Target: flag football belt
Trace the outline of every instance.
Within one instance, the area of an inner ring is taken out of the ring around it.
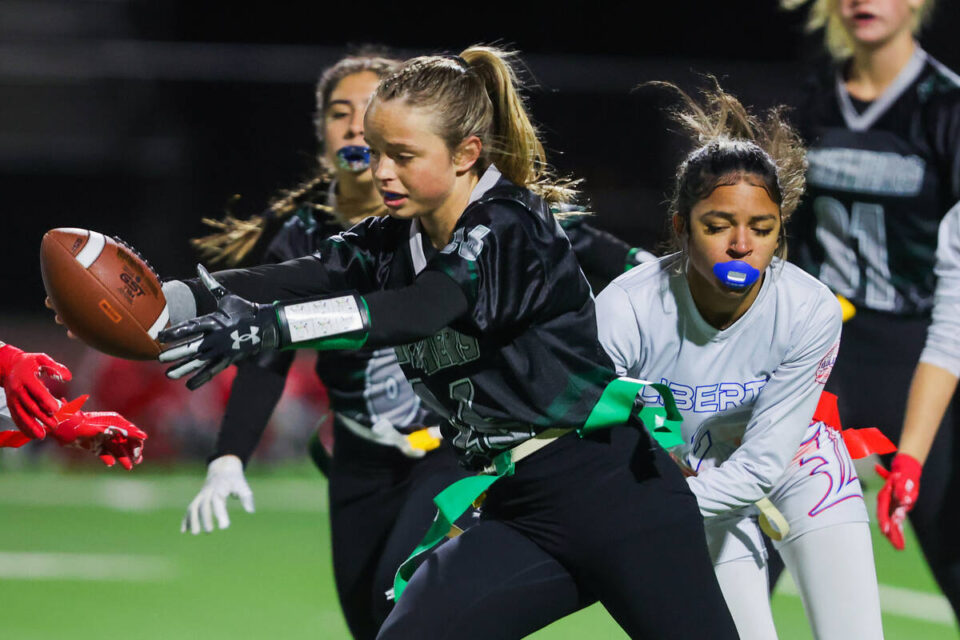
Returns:
[[[353,434],[365,440],[384,446],[395,447],[406,456],[412,458],[421,458],[428,452],[439,447],[441,440],[440,427],[424,427],[409,433],[399,432],[389,420],[382,418],[376,421],[372,427],[368,427],[342,413],[336,413],[337,419]]]
[[[811,422],[820,422],[842,434],[845,446],[853,459],[860,459],[873,454],[881,455],[896,451],[896,445],[891,441],[878,429],[874,427],[851,429],[843,429],[840,420],[837,402],[837,397],[833,394],[825,391],[821,393],[818,405]]]
[[[513,474],[516,463],[574,430],[581,437],[598,430],[627,424],[635,411],[634,404],[637,396],[645,386],[657,391],[664,407],[643,406],[637,414],[652,437],[665,449],[684,443],[680,434],[681,417],[669,388],[665,385],[622,377],[609,382],[582,427],[548,429],[516,446],[499,454],[477,475],[462,479],[448,486],[433,499],[437,512],[428,532],[406,560],[400,566],[395,577],[393,589],[387,592],[387,599],[399,600],[418,565],[421,557],[444,539],[455,537],[462,532],[454,523],[464,513],[500,478]]]
[[[883,454],[895,451],[897,447],[876,428],[842,429],[836,395],[823,391],[810,424],[819,422],[840,434],[848,451],[853,459],[860,459],[872,454]],[[767,497],[754,503],[760,513],[758,520],[761,530],[773,540],[778,541],[789,533],[789,526],[784,516]]]

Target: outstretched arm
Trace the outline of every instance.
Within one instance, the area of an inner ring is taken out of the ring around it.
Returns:
[[[886,483],[878,495],[878,523],[882,532],[897,549],[904,549],[903,521],[918,499],[922,467],[928,456],[943,418],[956,390],[960,371],[960,202],[945,215],[939,229],[936,267],[937,283],[934,300],[933,320],[928,330],[925,347],[914,373],[908,396],[903,428],[897,454],[892,461],[890,472],[878,466],[878,472],[885,477]]]
[[[59,403],[40,379],[45,376],[58,380],[70,380],[72,376],[68,368],[42,353],[26,353],[11,345],[0,342],[0,384],[3,388],[6,398],[6,403],[10,418],[25,436],[34,439],[43,439],[48,429],[57,427],[57,422],[54,416],[59,408]]]
[[[608,283],[633,267],[656,258],[653,254],[637,247],[633,247],[611,234],[594,227],[580,217],[562,220],[561,225],[566,233],[579,262],[585,274]]]
[[[429,337],[468,311],[466,296],[450,277],[434,271],[426,271],[410,286],[391,291],[376,291],[365,297],[355,293],[321,298],[280,302],[268,305],[254,303],[230,292],[200,267],[201,279],[218,303],[218,309],[213,313],[180,323],[161,332],[159,338],[162,343],[180,343],[160,354],[160,361],[176,363],[166,374],[175,379],[196,372],[187,384],[194,390],[231,364],[251,357],[265,350],[300,348],[319,349],[354,349],[365,345],[375,347],[402,344]]]

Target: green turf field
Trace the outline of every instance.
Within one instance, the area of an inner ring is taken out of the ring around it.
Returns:
[[[324,484],[316,472],[302,464],[268,471],[252,471],[249,478],[256,497],[257,514],[245,515],[235,502],[231,506],[232,528],[196,537],[178,533],[182,511],[202,484],[201,467],[162,473],[140,468],[130,473],[93,467],[83,472],[0,470],[0,593],[4,613],[0,637],[19,640],[103,638],[148,639],[193,638],[233,640],[250,638],[335,639],[348,637],[333,591]],[[887,640],[958,638],[958,631],[911,538],[905,553],[896,553],[874,532]],[[540,640],[572,638],[626,638],[599,605],[558,622],[534,636]],[[799,598],[786,585],[773,600],[781,640],[809,638]],[[17,452],[3,452],[0,462],[9,462]]]

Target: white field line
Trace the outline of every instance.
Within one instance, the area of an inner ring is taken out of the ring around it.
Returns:
[[[942,595],[883,584],[879,584],[879,593],[881,608],[884,613],[946,625],[951,627],[955,625],[955,620],[953,612],[948,600]],[[799,592],[792,577],[785,571],[776,587],[776,593],[786,595],[799,597]]]
[[[170,560],[154,556],[115,554],[56,553],[23,552],[0,552],[0,580],[73,580],[96,581],[149,582],[169,581],[177,577],[179,572]]]
[[[0,505],[55,507],[97,507],[123,511],[150,511],[168,509],[184,509],[203,485],[203,476],[170,475],[143,479],[89,475],[17,473],[0,473]],[[84,554],[0,552],[0,578],[49,579],[124,580],[156,581],[170,579],[177,571],[164,559],[158,557]],[[251,477],[249,481],[254,492],[258,511],[303,512],[322,513],[327,511],[326,483],[320,480]],[[886,613],[952,626],[956,623],[948,601],[941,595],[881,584],[879,590],[882,610]],[[777,594],[799,596],[797,588],[786,571],[777,587]]]
[[[204,477],[198,474],[196,478],[187,476],[153,477],[146,479],[100,476],[50,475],[36,476],[0,473],[0,506],[67,507],[96,507],[128,512],[143,512],[167,509],[185,509],[203,485]],[[318,513],[327,512],[326,484],[319,479],[315,480],[254,478],[249,481],[254,493],[257,511],[270,511]],[[227,505],[232,507],[235,501],[231,499]]]

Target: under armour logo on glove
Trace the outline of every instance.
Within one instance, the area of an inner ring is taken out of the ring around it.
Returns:
[[[250,328],[250,333],[246,334],[240,335],[238,331],[234,331],[229,335],[233,340],[233,350],[238,351],[241,349],[241,344],[248,341],[254,346],[259,344],[261,339],[256,336],[259,332],[259,328],[254,326]]]
[[[197,371],[186,384],[189,389],[194,390],[233,363],[254,356],[263,349],[277,348],[279,341],[279,329],[276,312],[273,305],[256,304],[229,292],[214,279],[202,266],[198,264],[198,275],[217,301],[218,308],[215,312],[184,322],[160,332],[158,338],[161,343],[180,343],[161,353],[158,359],[162,362],[171,362],[175,364],[165,373],[169,378],[178,379],[192,372]]]

